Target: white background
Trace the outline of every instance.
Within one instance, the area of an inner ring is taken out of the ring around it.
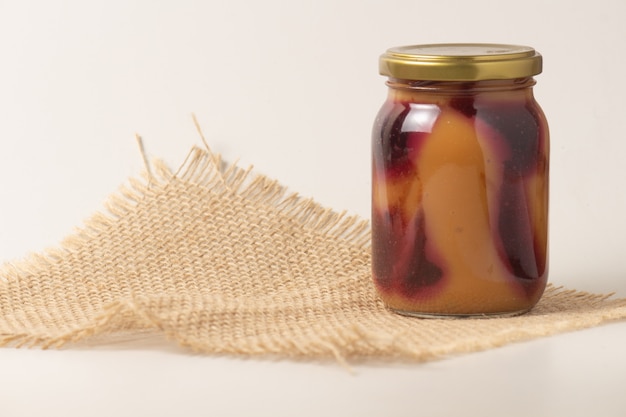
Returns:
[[[449,42],[499,42],[531,45],[544,55],[544,73],[537,77],[536,95],[549,119],[552,139],[551,194],[551,282],[593,292],[614,292],[626,297],[624,257],[626,240],[626,165],[625,0],[430,1],[389,0],[245,1],[0,1],[0,263],[55,245],[92,214],[118,186],[143,168],[134,133],[142,135],[148,153],[177,168],[192,145],[201,143],[190,117],[195,112],[213,149],[272,177],[327,206],[369,217],[370,133],[372,121],[385,96],[384,78],[377,74],[377,58],[387,47],[416,43]],[[245,415],[443,415],[464,412],[470,415],[625,415],[626,323],[621,323],[424,365],[360,364],[352,376],[334,364],[242,360],[191,355],[159,340],[90,350],[43,351],[0,349],[0,415]]]

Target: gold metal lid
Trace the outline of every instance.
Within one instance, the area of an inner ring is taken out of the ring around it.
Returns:
[[[379,62],[379,74],[399,79],[410,80],[458,81],[471,81],[524,78],[541,73],[542,69],[542,56],[531,47],[514,45],[498,44],[434,44],[403,46],[388,49],[385,54],[381,55]]]

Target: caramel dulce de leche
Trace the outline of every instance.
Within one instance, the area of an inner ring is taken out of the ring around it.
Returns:
[[[372,140],[372,259],[374,283],[384,303],[394,312],[419,316],[441,316],[512,315],[526,312],[537,303],[547,285],[549,132],[546,119],[533,95],[534,77],[542,70],[542,57],[532,47],[486,44],[440,44],[392,48],[380,57],[380,72],[388,77],[388,96],[375,121]]]

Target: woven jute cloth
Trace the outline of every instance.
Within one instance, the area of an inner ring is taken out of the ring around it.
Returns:
[[[541,302],[529,313],[519,317],[490,319],[414,319],[388,312],[375,293],[370,274],[370,230],[367,221],[330,210],[290,192],[276,181],[221,161],[219,157],[204,148],[194,148],[181,168],[175,173],[158,161],[148,166],[143,176],[133,178],[110,198],[103,213],[95,215],[56,249],[0,266],[0,345],[57,347],[87,340],[101,340],[121,334],[159,333],[197,351],[216,354],[267,355],[283,357],[334,357],[340,360],[368,357],[423,361],[586,327],[626,317],[626,300],[549,286]]]

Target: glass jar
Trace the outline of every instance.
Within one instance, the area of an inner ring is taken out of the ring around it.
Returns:
[[[388,98],[377,115],[372,138],[372,264],[374,281],[380,296],[389,309],[401,314],[419,316],[505,316],[525,313],[538,302],[547,284],[549,132],[545,116],[533,96],[534,76],[542,71],[542,56],[533,49],[525,46],[483,44],[436,44],[392,48],[380,57],[380,74],[388,76]]]

